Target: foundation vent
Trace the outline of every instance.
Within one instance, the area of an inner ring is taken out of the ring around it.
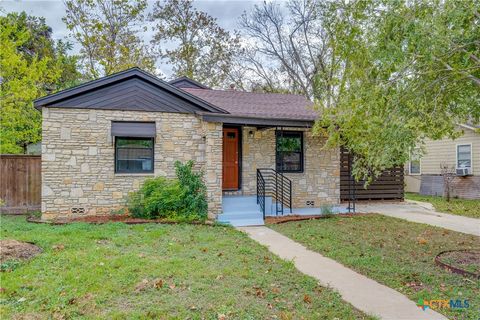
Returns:
[[[307,199],[306,204],[306,206],[309,207],[314,207],[315,205],[315,201],[312,200],[308,201]]]
[[[71,209],[71,213],[74,214],[85,214],[86,211],[84,207],[72,207]]]

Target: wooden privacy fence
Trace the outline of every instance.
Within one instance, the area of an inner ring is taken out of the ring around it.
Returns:
[[[0,212],[5,213],[23,213],[35,210],[40,210],[41,204],[41,156],[37,155],[0,155],[0,197],[2,204],[0,207]]]
[[[404,200],[404,168],[403,167],[397,167],[386,170],[374,181],[369,185],[367,189],[364,188],[364,181],[352,182],[355,189],[355,198],[358,200]],[[342,148],[340,160],[341,164],[340,171],[340,197],[342,201],[347,201],[349,198],[349,190],[350,186],[349,181],[351,172],[349,172],[348,159],[348,152]]]

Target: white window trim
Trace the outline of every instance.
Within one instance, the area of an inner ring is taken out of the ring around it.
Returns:
[[[471,164],[470,169],[472,175],[473,173],[473,152],[473,147],[472,143],[457,143],[455,147],[455,168],[458,169],[459,169],[458,164],[458,147],[461,146],[470,146],[470,162]]]
[[[412,173],[411,170],[412,155],[410,155],[410,159],[408,163],[408,171],[409,175],[416,176],[422,175],[422,164],[421,155],[418,159],[419,163],[419,172],[417,173]],[[414,148],[417,149],[419,148]]]
[[[419,158],[419,172],[417,173],[412,173],[411,170],[411,161],[409,161],[408,166],[409,171],[409,175],[416,176],[423,174],[420,172],[422,172],[421,167],[421,161]]]

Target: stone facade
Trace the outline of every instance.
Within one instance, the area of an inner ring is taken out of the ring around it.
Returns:
[[[98,110],[63,108],[46,108],[42,108],[43,118],[42,169],[42,217],[49,220],[58,217],[72,217],[76,215],[91,215],[106,214],[123,207],[129,192],[137,190],[146,178],[156,176],[175,177],[174,162],[178,160],[182,161],[195,160],[195,170],[204,170],[209,208],[209,217],[213,219],[222,209],[222,123],[205,122],[193,114],[157,112]],[[304,131],[304,173],[285,173],[292,181],[293,207],[306,207],[306,201],[314,201],[314,206],[318,207],[324,204],[337,204],[340,200],[340,171],[339,151],[323,149],[324,139],[312,136],[311,131],[306,129],[290,129]],[[115,174],[114,169],[114,142],[110,132],[112,121],[156,121],[156,132],[154,152],[154,174]],[[258,130],[253,127],[242,127],[242,184],[241,194],[252,195],[256,193],[256,168],[275,168],[275,129]]]
[[[314,206],[318,207],[325,204],[338,204],[340,201],[340,154],[338,149],[323,149],[325,140],[319,137],[313,137],[310,129],[302,129],[286,128],[283,130],[304,130],[304,172],[300,173],[284,173],[292,182],[292,186],[293,192],[292,196],[293,206],[297,208],[306,207],[306,201],[314,201]],[[257,130],[252,127],[244,127],[242,138],[242,194],[248,195],[252,195],[256,194],[256,168],[275,168],[275,129]]]
[[[108,110],[93,110],[65,108],[42,108],[43,119],[42,130],[43,134],[42,153],[42,218],[47,219],[83,214],[108,214],[113,210],[123,207],[128,193],[138,189],[146,178],[156,176],[175,177],[174,162],[178,160],[183,161],[195,160],[195,169],[204,171],[207,188],[210,218],[221,212],[222,130],[222,123],[205,123],[194,114]],[[111,135],[111,121],[155,121],[157,129],[154,152],[154,174],[114,174],[114,144]]]

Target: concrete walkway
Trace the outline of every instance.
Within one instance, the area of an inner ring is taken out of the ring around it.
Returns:
[[[422,204],[407,202],[399,202],[397,203],[379,203],[357,204],[357,211],[367,213],[378,213],[384,215],[403,219],[414,222],[427,224],[455,231],[473,235],[480,236],[480,219],[473,218],[436,212],[436,211],[428,208],[428,204]]]
[[[269,228],[261,227],[239,227],[238,229],[247,233],[251,238],[268,247],[270,251],[284,259],[293,261],[298,270],[319,280],[321,285],[331,287],[340,293],[343,299],[358,309],[382,319],[413,320],[448,319],[440,314],[430,309],[424,311],[408,298],[396,291],[364,276],[331,259],[325,257],[318,253],[309,250],[285,236]]]

